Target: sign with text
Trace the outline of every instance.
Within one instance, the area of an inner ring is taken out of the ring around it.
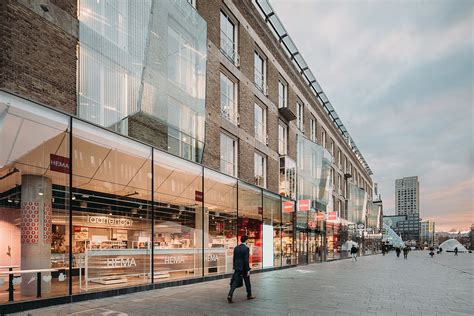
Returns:
[[[68,174],[70,169],[70,159],[67,157],[65,157],[53,154],[50,154],[50,170],[63,173]]]
[[[290,213],[294,211],[294,202],[292,201],[287,201],[283,202],[283,212],[288,213]]]
[[[333,221],[337,219],[337,212],[335,211],[330,211],[332,212],[327,212],[327,220],[329,221]]]
[[[315,220],[318,221],[323,221],[325,216],[325,213],[321,212],[317,212],[314,216],[315,216]]]
[[[311,200],[307,199],[309,200],[299,200],[298,203],[298,210],[301,211],[306,211],[310,210],[311,206]]]
[[[195,193],[195,201],[199,202],[203,202],[203,192],[201,191],[196,190]]]

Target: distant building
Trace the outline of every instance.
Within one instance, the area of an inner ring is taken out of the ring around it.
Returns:
[[[396,215],[407,217],[406,221],[397,223],[398,227],[398,231],[394,230],[400,234],[404,241],[413,241],[420,242],[420,221],[419,198],[419,183],[417,175],[412,177],[405,177],[401,179],[396,179],[395,184],[395,199]]]
[[[420,235],[420,243],[421,245],[430,246],[434,245],[435,241],[435,222],[430,220],[426,220],[428,221],[421,222]]]

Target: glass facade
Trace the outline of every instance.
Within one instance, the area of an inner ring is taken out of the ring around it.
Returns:
[[[160,150],[100,127],[5,93],[0,93],[0,137],[2,149],[0,156],[0,238],[7,243],[8,255],[1,257],[3,267],[9,266],[15,271],[11,286],[13,302],[37,299],[36,269],[41,269],[41,297],[63,296],[231,273],[233,250],[240,236],[247,234],[250,239],[252,269],[270,268],[296,264],[294,231],[296,202]],[[10,283],[2,273],[0,303],[8,303]]]
[[[114,1],[79,0],[79,56],[78,115],[82,118],[131,137],[139,137],[159,148],[192,161],[201,161],[204,141],[204,129],[207,41],[207,24],[187,1],[160,0],[128,1]],[[147,130],[138,132],[136,126],[141,126]],[[155,138],[156,133],[163,137]]]

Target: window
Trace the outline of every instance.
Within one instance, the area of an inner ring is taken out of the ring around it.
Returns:
[[[254,108],[255,106],[254,116],[255,138],[261,142],[265,144],[267,143],[266,138],[266,110],[262,107],[259,105],[255,103]]]
[[[297,101],[297,126],[302,132],[304,128],[303,123],[303,118],[304,110],[303,105],[301,101]]]
[[[331,154],[334,158],[334,142],[331,138]],[[335,161],[335,160],[336,159],[332,160]]]
[[[287,84],[281,78],[278,83],[278,104],[279,108],[282,108],[287,107]]]
[[[237,91],[236,84],[225,75],[226,74],[220,73],[220,89],[221,115],[231,122],[235,125],[238,125],[238,121],[237,98]]]
[[[221,11],[220,18],[220,44],[222,53],[236,65],[238,65],[239,59],[238,61],[237,46],[237,35],[236,33],[237,29],[235,25],[227,14]]]
[[[341,150],[339,148],[338,151],[338,164],[340,169],[342,166],[341,154]]]
[[[287,144],[288,130],[288,126],[282,122],[280,120],[279,125],[279,131],[278,129],[279,135],[279,140],[278,153],[281,155],[286,155],[287,153]]]
[[[221,172],[225,173],[232,176],[237,176],[237,143],[235,139],[224,133],[221,133],[220,142],[220,168]]]
[[[255,83],[256,87],[264,93],[266,94],[266,80],[265,76],[266,68],[265,59],[261,54],[256,51],[255,50],[254,57],[254,63],[255,71],[254,75]]]
[[[310,140],[315,142],[316,140],[316,121],[314,119],[310,119]]]
[[[187,93],[193,96],[197,94],[197,65],[198,65],[195,45],[191,35],[183,30],[178,31],[177,29],[182,27],[173,24],[173,26],[169,25],[168,28],[168,79],[176,84],[176,85]]]
[[[325,148],[326,148],[326,134],[324,130],[322,132],[322,147]]]
[[[266,187],[266,157],[258,153],[255,153],[254,160],[254,170],[255,184],[262,187]]]

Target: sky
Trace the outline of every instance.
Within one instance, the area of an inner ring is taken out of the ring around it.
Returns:
[[[420,183],[420,218],[435,220],[437,231],[468,230],[474,219],[474,1],[467,0],[447,1],[387,1],[269,0],[272,6],[320,84],[374,173],[373,181],[377,183],[382,197],[385,215],[395,214],[394,197],[395,178],[418,175]]]

